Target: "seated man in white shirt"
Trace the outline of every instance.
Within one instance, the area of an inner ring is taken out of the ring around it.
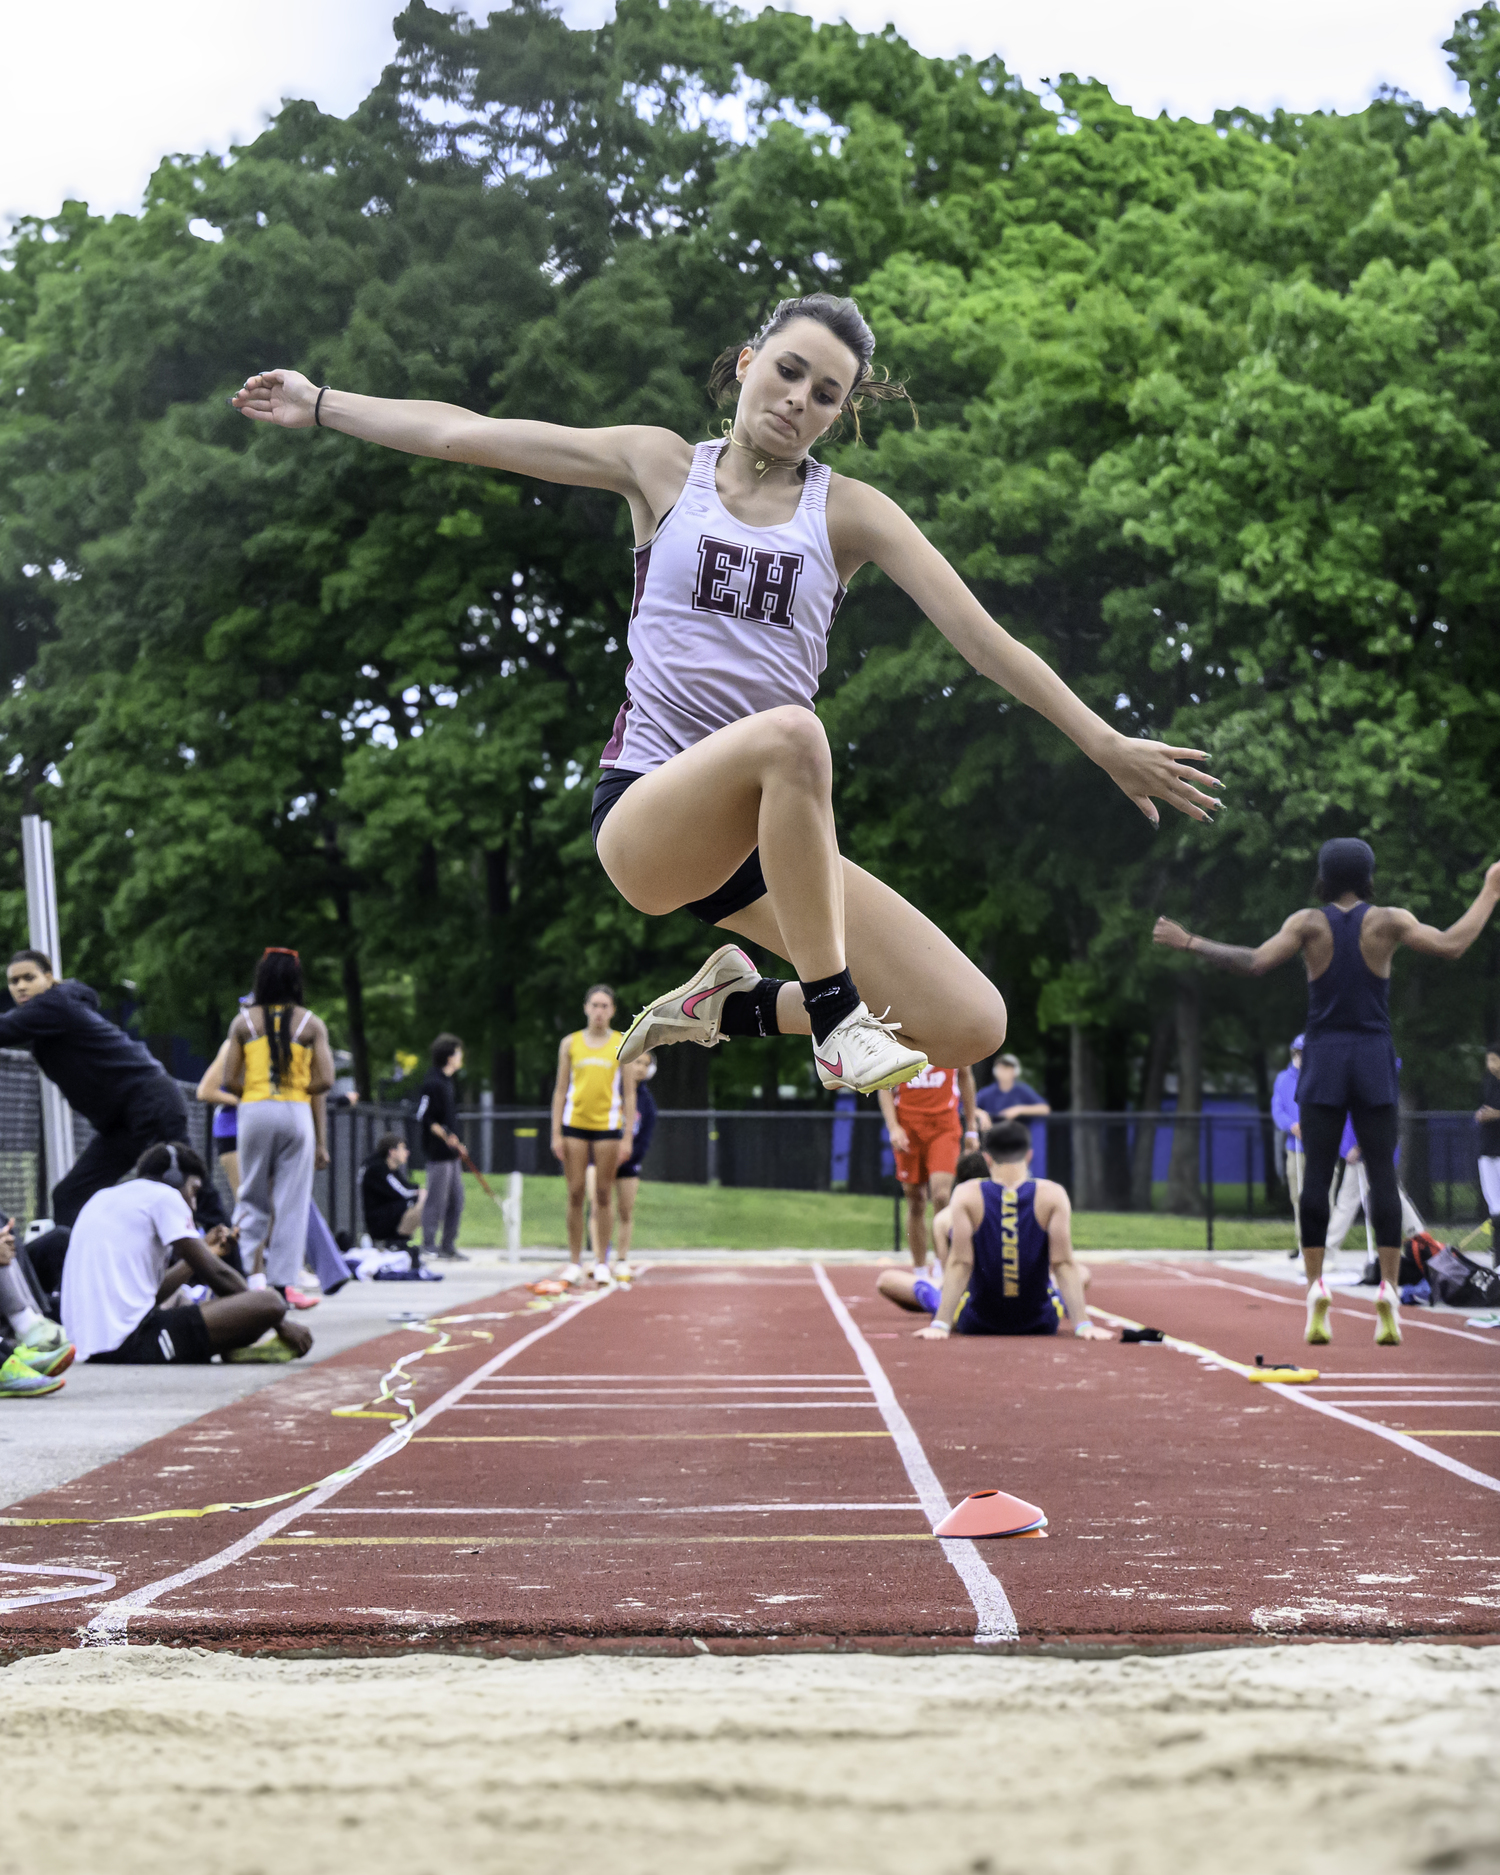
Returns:
[[[185,1145],[157,1144],[142,1154],[132,1179],[98,1192],[85,1203],[74,1225],[63,1270],[61,1301],[64,1324],[80,1359],[127,1364],[206,1363],[217,1353],[233,1358],[274,1329],[277,1337],[251,1358],[293,1359],[307,1352],[313,1339],[305,1327],[286,1319],[287,1304],[275,1288],[250,1290],[240,1273],[211,1250],[197,1231],[192,1208],[208,1172],[199,1156]],[[215,1293],[210,1301],[164,1306],[179,1288],[189,1283],[204,1283]]]

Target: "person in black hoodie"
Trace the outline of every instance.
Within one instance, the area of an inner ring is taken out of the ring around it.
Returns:
[[[402,1134],[390,1131],[379,1138],[362,1171],[361,1200],[366,1228],[375,1244],[399,1247],[409,1252],[414,1269],[419,1266],[419,1253],[411,1241],[423,1216],[426,1191],[413,1183],[405,1173],[410,1151]]]
[[[55,979],[50,958],[36,950],[21,950],[12,957],[5,976],[15,1008],[0,1015],[0,1046],[30,1050],[40,1071],[59,1088],[70,1107],[88,1121],[96,1133],[70,1171],[52,1187],[52,1214],[56,1226],[70,1227],[90,1197],[117,1182],[152,1144],[187,1141],[187,1107],[181,1090],[146,1047],[100,1013],[98,996],[90,986],[73,979]]]
[[[432,1068],[423,1083],[416,1113],[427,1174],[427,1193],[422,1229],[424,1251],[447,1260],[466,1260],[456,1246],[465,1198],[459,1139],[457,1105],[453,1082],[464,1061],[462,1040],[446,1032],[436,1037],[431,1047]]]

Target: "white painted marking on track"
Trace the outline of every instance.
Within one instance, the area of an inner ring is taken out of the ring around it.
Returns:
[[[1289,1399],[1294,1403],[1372,1433],[1410,1453],[1485,1489],[1500,1493],[1500,1479],[1481,1472],[1423,1444],[1412,1436],[1351,1413],[1328,1401],[1304,1396],[1301,1388],[1265,1382],[1265,1390]]]
[[[779,1502],[765,1501],[702,1505],[671,1506],[627,1504],[618,1506],[548,1507],[544,1506],[438,1507],[383,1506],[364,1509],[345,1507],[317,1511],[316,1515],[345,1517],[423,1516],[535,1516],[539,1517],[586,1516],[594,1519],[618,1515],[633,1519],[648,1516],[676,1516],[739,1513],[823,1513],[828,1511],[919,1513],[923,1506],[915,1499],[896,1501]]]
[[[1168,1272],[1178,1280],[1205,1286],[1217,1286],[1296,1308],[1306,1308],[1305,1295],[1286,1295],[1240,1283],[1231,1282],[1222,1277],[1209,1277],[1171,1266]],[[1412,1326],[1477,1343],[1492,1348],[1496,1346],[1495,1338],[1424,1319],[1418,1310],[1406,1309],[1400,1316],[1402,1327]],[[1349,1307],[1334,1307],[1331,1313],[1349,1316],[1369,1325],[1376,1321],[1372,1306],[1371,1312]]]
[[[823,1294],[865,1373],[922,1508],[934,1527],[952,1507],[884,1370],[820,1263],[809,1266]],[[963,1583],[978,1616],[975,1644],[990,1645],[1019,1639],[1016,1616],[1002,1586],[970,1539],[939,1539],[943,1551]]]
[[[818,1401],[755,1400],[739,1402],[693,1400],[675,1404],[659,1401],[640,1404],[623,1403],[609,1399],[565,1403],[525,1399],[485,1400],[465,1404],[453,1410],[484,1412],[649,1412],[659,1416],[670,1412],[741,1411],[769,1411],[829,1410],[844,1411],[875,1410],[876,1403],[867,1398]]]
[[[451,1408],[485,1378],[616,1291],[607,1289],[585,1297],[492,1357],[398,1431],[379,1440],[359,1461],[306,1497],[273,1513],[239,1540],[194,1565],[146,1585],[104,1605],[80,1635],[84,1646],[126,1646],[129,1617],[151,1606],[163,1596],[236,1563],[289,1524],[298,1521],[390,1455],[405,1448],[417,1431]]]

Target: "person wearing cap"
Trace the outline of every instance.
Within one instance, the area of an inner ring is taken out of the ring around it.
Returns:
[[[1329,1342],[1331,1295],[1323,1276],[1329,1221],[1329,1189],[1346,1117],[1352,1124],[1364,1164],[1381,1277],[1376,1299],[1376,1345],[1399,1345],[1401,1336],[1396,1286],[1401,1250],[1401,1203],[1395,1167],[1398,1130],[1397,1071],[1388,1007],[1393,956],[1400,947],[1455,962],[1474,944],[1500,900],[1500,860],[1488,866],[1482,887],[1469,908],[1446,930],[1422,923],[1409,910],[1374,905],[1375,854],[1362,838],[1327,840],[1320,850],[1314,892],[1320,905],[1291,913],[1276,935],[1254,948],[1213,942],[1164,917],[1157,920],[1153,940],[1236,974],[1257,977],[1301,955],[1308,975],[1308,1017],[1296,1100],[1306,1165],[1298,1217],[1308,1288],[1306,1340],[1315,1345]]]
[[[1052,1110],[1043,1096],[1019,1078],[1022,1067],[1018,1057],[1011,1053],[1002,1053],[994,1059],[992,1070],[993,1082],[977,1094],[977,1106],[987,1115],[992,1125],[1008,1119],[1032,1120],[1049,1116]]]
[[[1297,1103],[1297,1091],[1305,1037],[1299,1033],[1291,1043],[1289,1064],[1277,1076],[1273,1085],[1271,1107],[1273,1122],[1284,1137],[1286,1182],[1296,1216],[1302,1191],[1304,1159]]]

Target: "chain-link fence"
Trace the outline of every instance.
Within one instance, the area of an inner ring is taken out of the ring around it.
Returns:
[[[1265,1113],[1061,1113],[1032,1123],[1035,1174],[1059,1180],[1069,1191],[1076,1211],[1133,1219],[1128,1241],[1144,1244],[1151,1217],[1174,1220],[1170,1242],[1212,1248],[1260,1240],[1241,1227],[1284,1225],[1290,1243],[1293,1229],[1285,1137]],[[708,1109],[660,1111],[647,1165],[648,1179],[659,1183],[887,1196],[892,1200],[892,1242],[901,1243],[900,1193],[886,1130],[873,1103],[810,1110]],[[1477,1174],[1477,1128],[1470,1112],[1404,1112],[1398,1172],[1422,1220],[1440,1229],[1472,1225],[1484,1216]],[[44,1211],[49,1184],[42,1138],[39,1075],[29,1054],[0,1050],[0,1211],[25,1219]],[[315,1198],[335,1229],[361,1232],[360,1175],[381,1136],[395,1131],[408,1141],[414,1165],[422,1165],[419,1130],[411,1107],[358,1102],[329,1109],[330,1168],[316,1177]],[[549,1108],[485,1108],[462,1111],[458,1127],[476,1166],[487,1175],[561,1176],[551,1152]],[[221,1193],[229,1201],[228,1184],[213,1153],[211,1106],[195,1101],[193,1084],[185,1082],[190,1142],[214,1168]],[[75,1114],[75,1150],[82,1151],[93,1130]]]

